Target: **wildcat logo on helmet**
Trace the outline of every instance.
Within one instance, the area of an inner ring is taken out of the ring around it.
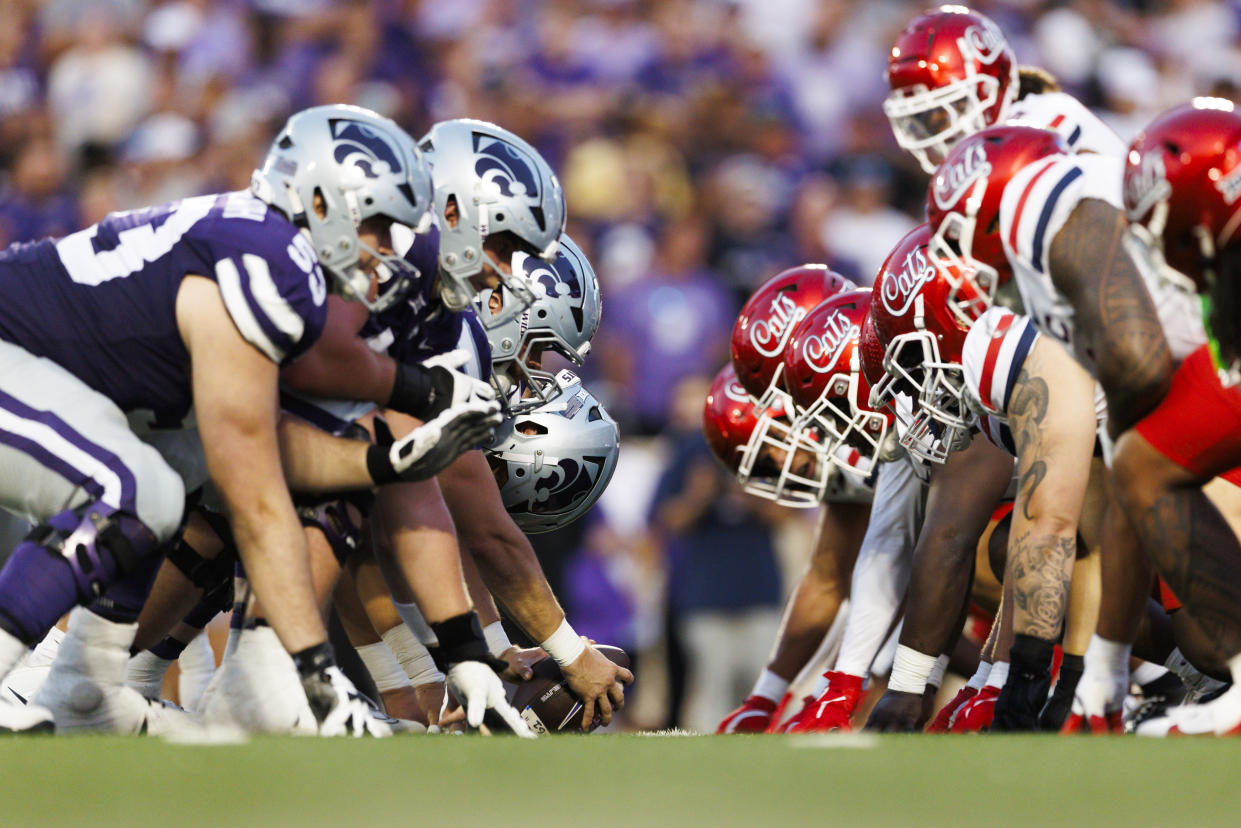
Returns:
[[[540,294],[553,297],[567,295],[576,299],[582,296],[582,288],[577,273],[567,258],[563,254],[557,256],[556,260],[550,264],[536,257],[531,256],[526,259],[524,265],[525,275],[536,295]]]
[[[382,174],[403,174],[403,166],[397,153],[384,137],[369,126],[351,119],[331,119],[329,123],[335,145],[333,151],[334,160],[343,165],[351,164],[359,168],[369,178],[377,178]]]
[[[475,156],[475,172],[480,180],[493,182],[505,197],[523,196],[532,204],[538,205],[540,198],[540,189],[534,170],[534,164],[515,146],[487,135],[475,133],[473,137]]]
[[[806,364],[817,373],[827,373],[833,371],[846,345],[860,335],[860,328],[844,314],[838,311],[831,314],[824,322],[822,332],[807,337],[803,351]]]
[[[984,146],[980,143],[971,143],[965,153],[949,167],[942,168],[936,176],[933,192],[937,205],[942,209],[947,210],[957,203],[968,188],[981,178],[990,175],[992,168],[988,160]]]
[[[792,330],[805,315],[804,309],[800,308],[786,295],[782,293],[772,300],[770,317],[754,320],[751,327],[751,343],[762,356],[773,357],[781,353]]]
[[[923,284],[934,278],[936,271],[924,254],[925,245],[907,254],[902,268],[896,273],[887,270],[882,276],[881,301],[889,313],[894,316],[901,316],[908,311]]]
[[[1140,166],[1126,176],[1124,184],[1124,196],[1128,217],[1134,221],[1140,220],[1157,204],[1171,196],[1171,187],[1166,177],[1165,167],[1161,152],[1152,151],[1143,156]]]
[[[572,506],[590,493],[594,481],[585,464],[565,457],[553,465],[544,465],[536,485],[535,502],[531,506],[530,511],[535,514],[560,512]],[[602,468],[604,458],[599,458],[597,465]],[[586,462],[591,462],[591,458],[584,458]]]
[[[1003,36],[996,25],[988,20],[980,21],[980,25],[971,26],[965,30],[962,40],[961,51],[965,54],[970,54],[983,64],[991,64],[1004,53],[1006,43]]]

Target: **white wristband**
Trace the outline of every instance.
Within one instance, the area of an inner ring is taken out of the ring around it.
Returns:
[[[585,641],[577,634],[565,618],[555,632],[539,645],[556,661],[559,666],[564,667],[576,661],[586,649]]]
[[[483,628],[483,634],[490,652],[492,656],[499,658],[513,646],[504,629],[501,621],[497,620]]]
[[[399,663],[413,686],[417,687],[429,684],[443,683],[445,677],[438,669],[431,655],[424,645],[418,641],[406,624],[399,624],[381,635],[383,640]]]
[[[1008,662],[993,662],[984,687],[1003,688],[1006,682],[1009,672],[1010,666]]]
[[[383,641],[360,646],[355,648],[372,679],[377,690],[381,693],[400,688],[410,686],[410,682],[400,663],[396,659],[391,650]]]
[[[948,666],[950,661],[950,656],[946,654],[941,654],[936,660],[935,665],[930,675],[927,680],[927,685],[937,688],[941,687]]]
[[[977,691],[981,689],[986,683],[992,666],[992,663],[980,660],[975,673],[967,682],[967,686]]]
[[[912,693],[920,695],[925,691],[928,679],[936,665],[937,657],[921,653],[906,646],[900,644],[897,648],[889,681],[888,688],[893,691]]]

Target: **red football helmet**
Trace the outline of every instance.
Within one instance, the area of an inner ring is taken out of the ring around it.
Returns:
[[[874,410],[869,406],[870,386],[861,368],[860,335],[871,301],[871,289],[864,288],[842,293],[817,306],[800,322],[784,355],[786,386],[799,414],[793,428],[795,436],[813,435],[822,438],[829,460],[843,469],[866,477],[873,471],[876,460],[883,459],[888,450],[884,443],[892,418],[891,414]]]
[[[1230,101],[1212,98],[1198,98],[1158,116],[1130,145],[1124,177],[1124,196],[1127,215],[1140,235],[1146,235],[1154,250],[1161,251],[1168,267],[1161,268],[1162,275],[1186,288],[1208,288],[1216,252],[1241,237],[1241,118]]]
[[[1012,273],[1001,240],[999,213],[1004,189],[1012,178],[1026,166],[1041,158],[1057,154],[1069,154],[1069,149],[1057,133],[1036,127],[1008,125],[987,128],[958,142],[933,177],[928,193],[927,216],[933,234],[929,244],[930,254],[971,287],[969,296],[957,295],[948,306],[967,326],[994,302],[997,289],[1011,279]]]
[[[926,172],[933,174],[958,139],[1003,121],[1019,90],[1018,71],[1015,55],[997,26],[985,16],[961,6],[941,6],[914,19],[897,37],[889,56],[887,77],[891,91],[883,106],[899,145],[916,157]]]
[[[806,313],[823,301],[843,291],[855,289],[855,284],[821,264],[807,264],[781,272],[769,280],[753,293],[742,309],[733,329],[731,339],[731,358],[739,380],[761,409],[770,406],[776,398],[786,394],[780,382],[783,366],[781,358],[793,330]]]
[[[731,363],[725,365],[717,375],[706,398],[703,416],[704,434],[713,453],[735,475],[745,491],[787,506],[806,508],[818,505],[833,468],[820,455],[822,447],[812,439],[795,440],[784,400],[778,396],[766,409],[759,409],[739,382]]]
[[[884,347],[883,376],[873,384],[869,403],[875,409],[885,405],[899,414],[905,409],[896,403],[896,394],[909,395],[912,411],[900,437],[901,444],[914,455],[935,462],[944,462],[949,452],[968,443],[973,419],[966,404],[962,354],[968,327],[961,319],[980,307],[971,284],[954,272],[952,265],[939,263],[928,250],[931,237],[928,224],[915,228],[899,242],[885,262],[874,285],[870,314],[880,344]]]

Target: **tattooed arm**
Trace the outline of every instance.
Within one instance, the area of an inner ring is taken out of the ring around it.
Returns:
[[[1042,336],[1035,343],[1018,376],[1009,405],[1009,421],[1018,452],[1019,483],[1009,542],[1005,581],[1012,584],[1014,603],[1014,632],[1049,641],[1057,640],[1064,617],[1076,544],[1078,522],[1090,474],[1094,437],[1094,382],[1057,342]]]
[[[1121,434],[1160,402],[1170,385],[1173,363],[1156,311],[1128,245],[1139,243],[1127,234],[1127,223],[1121,211],[1098,199],[1084,199],[1074,210],[1051,244],[1049,262],[1052,281],[1073,306],[1078,326],[1077,346],[1096,366],[1096,376],[1107,396],[1109,407],[1109,428],[1114,436]]]

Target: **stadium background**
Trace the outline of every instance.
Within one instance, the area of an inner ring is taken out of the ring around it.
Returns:
[[[925,4],[887,0],[496,0],[329,2],[310,0],[5,0],[0,15],[0,244],[72,231],[115,211],[206,192],[244,188],[269,139],[290,112],[315,103],[355,102],[388,114],[417,136],[438,119],[468,116],[494,120],[533,142],[558,170],[568,195],[570,233],[592,257],[605,295],[603,323],[584,374],[622,426],[624,448],[613,486],[587,518],[564,531],[535,539],[550,578],[579,631],[635,652],[643,678],[627,714],[629,727],[709,726],[745,692],[766,655],[784,590],[808,553],[810,518],[745,499],[707,457],[696,427],[707,382],[726,358],[728,330],[748,291],[785,266],[818,260],[868,284],[886,253],[919,214],[926,176],[895,145],[880,107],[886,51],[894,35]],[[974,4],[1000,24],[1022,63],[1044,66],[1128,140],[1156,111],[1200,93],[1235,97],[1241,82],[1241,1],[1185,0],[1137,2],[1012,0]]]

